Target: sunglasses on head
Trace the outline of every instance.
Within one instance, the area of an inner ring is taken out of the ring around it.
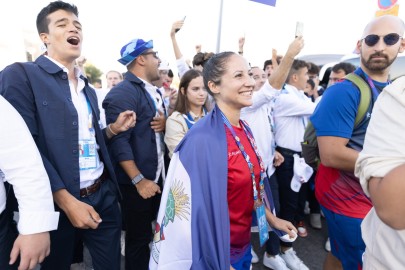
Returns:
[[[395,33],[391,33],[384,36],[382,36],[377,35],[373,34],[369,35],[364,38],[363,39],[366,44],[366,45],[371,47],[375,45],[379,42],[381,36],[382,37],[383,39],[385,44],[389,46],[395,45],[399,40],[401,38],[402,38],[399,34]]]

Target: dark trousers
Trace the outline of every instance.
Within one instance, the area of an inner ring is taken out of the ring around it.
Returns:
[[[279,187],[280,205],[280,218],[294,223],[295,217],[297,214],[299,207],[299,193],[292,190],[290,185],[294,174],[293,168],[294,162],[293,154],[299,154],[301,153],[287,149],[278,147],[277,149],[284,157],[284,162],[280,166],[276,168],[276,174]],[[285,247],[291,247],[293,243],[284,242],[280,242],[281,245]]]
[[[309,183],[307,182],[302,184],[300,189],[298,193],[299,193],[299,197],[298,208],[297,213],[295,219],[296,222],[304,221],[305,217],[305,210],[304,212],[306,201],[308,201],[309,187]]]
[[[275,171],[272,175],[268,178],[275,207],[276,215],[279,216],[280,209],[279,196],[278,184],[277,179]],[[269,233],[269,238],[267,242],[266,243],[266,251],[269,255],[274,256],[279,254],[280,252],[280,241],[278,236],[272,231],[270,232]]]
[[[310,211],[311,214],[319,214],[320,212],[320,205],[315,195],[315,180],[317,171],[314,171],[314,172],[310,179],[309,178],[308,187],[308,199]]]
[[[97,229],[80,229],[74,228],[64,212],[56,206],[56,210],[60,212],[60,216],[57,231],[50,231],[51,241],[51,253],[41,265],[41,270],[69,270],[73,259],[73,255],[76,233],[82,238],[84,243],[88,248],[92,258],[93,266],[95,270],[120,270],[120,245],[121,223],[121,215],[118,203],[116,189],[112,181],[109,179],[103,183],[98,191],[88,197],[80,198],[81,201],[92,206],[100,216],[102,220]]]
[[[161,196],[160,194],[148,199],[143,199],[139,194],[133,185],[120,185],[121,193],[123,197],[122,205],[122,209],[124,217],[126,230],[125,247],[125,270],[147,270],[149,267],[149,263],[150,253],[149,244],[152,240],[152,221],[156,219],[160,203]]]
[[[19,260],[14,264],[10,266],[9,263],[10,257],[10,253],[14,242],[18,234],[14,223],[13,222],[13,213],[6,208],[0,215],[0,269],[9,270],[13,270],[18,268]]]

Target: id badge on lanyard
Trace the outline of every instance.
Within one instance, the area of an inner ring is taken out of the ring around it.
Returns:
[[[79,166],[80,170],[86,170],[93,169],[97,168],[97,160],[98,162],[97,155],[97,145],[95,137],[95,131],[92,124],[93,119],[92,114],[92,113],[89,101],[87,99],[88,111],[89,112],[88,119],[88,127],[90,135],[90,139],[87,139],[79,140]]]
[[[97,150],[97,145],[95,140],[93,139],[88,139],[86,140],[79,140],[79,164],[80,170],[84,170],[93,169],[97,168],[97,160],[96,156]]]
[[[265,214],[265,207],[263,203],[261,203],[260,206],[256,207],[255,209],[256,213],[257,221],[259,232],[260,246],[262,246],[265,244],[269,237],[268,230],[267,222]]]

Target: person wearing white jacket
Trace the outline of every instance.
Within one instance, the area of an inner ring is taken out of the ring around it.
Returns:
[[[405,261],[404,253],[405,247],[405,183],[404,179],[405,171],[405,146],[404,142],[405,126],[404,118],[405,112],[405,77],[401,77],[385,88],[376,101],[366,135],[363,149],[360,153],[356,162],[355,173],[359,179],[365,193],[371,198],[373,206],[361,224],[362,237],[366,245],[363,261],[363,270],[405,269]]]
[[[50,183],[37,147],[23,119],[18,112],[0,95],[0,125],[2,129],[0,133],[0,252],[0,269],[17,269],[17,257],[20,257],[19,269],[32,269],[49,255],[50,249],[50,237],[48,231],[57,230],[59,213],[54,211],[54,207]],[[4,180],[13,186],[19,207],[18,236],[12,231],[12,210],[5,206],[9,188],[5,189]]]

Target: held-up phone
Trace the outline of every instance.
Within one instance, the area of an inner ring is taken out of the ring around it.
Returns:
[[[302,36],[303,36],[303,22],[297,22],[296,25],[295,37]]]
[[[181,28],[176,28],[178,29],[175,29],[176,34],[180,29]],[[182,21],[184,22],[186,18],[186,17],[185,15]]]

